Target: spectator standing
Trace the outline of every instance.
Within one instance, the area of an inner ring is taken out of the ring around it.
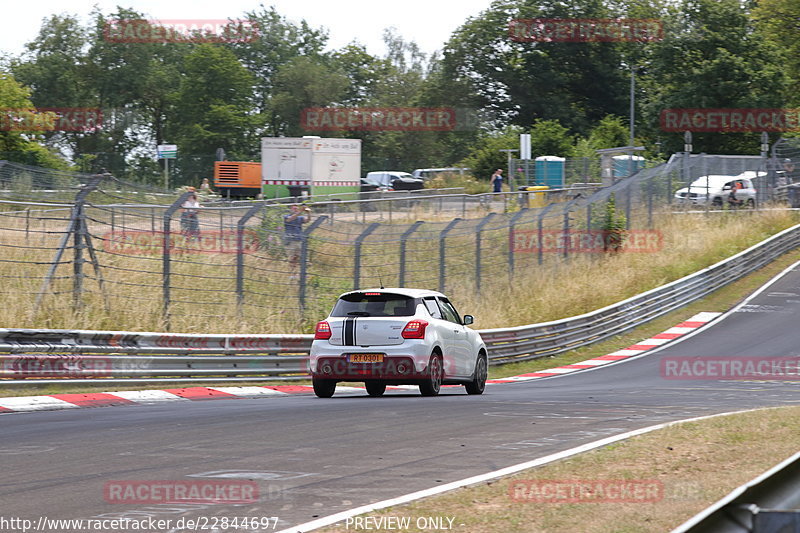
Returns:
[[[290,205],[290,212],[284,215],[284,244],[286,248],[288,261],[293,273],[290,275],[290,279],[297,279],[296,270],[299,262],[304,236],[302,230],[302,225],[309,221],[311,209],[308,206],[296,204]]]
[[[502,191],[503,178],[502,174],[503,170],[498,168],[492,175],[490,180],[490,184],[493,188],[493,192],[497,193]]]
[[[193,186],[189,188],[190,195],[184,202],[182,205],[183,211],[181,217],[181,228],[183,233],[188,237],[195,238],[195,239],[199,237],[199,227],[198,212],[201,206],[198,201],[197,193]]]

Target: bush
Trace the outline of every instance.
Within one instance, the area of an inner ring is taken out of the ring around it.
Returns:
[[[463,188],[465,193],[470,194],[479,194],[489,192],[490,187],[487,182],[480,182],[471,175],[467,174],[462,175],[458,173],[448,172],[439,174],[436,178],[430,180],[425,183],[425,188],[431,189],[448,188]]]

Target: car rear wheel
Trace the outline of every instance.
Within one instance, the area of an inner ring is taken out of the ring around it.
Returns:
[[[755,201],[751,198],[746,201],[745,206],[746,208],[751,209],[755,208]]]
[[[324,398],[328,398],[332,397],[335,391],[336,387],[336,381],[329,379],[323,379],[313,378],[312,380],[313,388],[314,392],[317,397]]]
[[[435,396],[439,394],[441,387],[443,376],[443,369],[441,356],[435,353],[431,357],[428,365],[427,378],[418,385],[422,396]]]
[[[365,384],[366,390],[369,396],[375,397],[379,397],[383,395],[386,389],[386,383],[379,381],[366,381]]]
[[[466,392],[471,395],[478,395],[484,393],[488,372],[486,357],[482,354],[480,354],[476,362],[476,366],[472,381],[466,384],[465,385]]]

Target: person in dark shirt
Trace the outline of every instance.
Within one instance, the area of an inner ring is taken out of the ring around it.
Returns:
[[[284,242],[290,267],[295,272],[299,261],[302,244],[304,236],[302,230],[302,225],[309,221],[311,209],[308,206],[296,204],[290,205],[290,212],[284,215]],[[292,274],[289,278],[297,278],[296,274]]]

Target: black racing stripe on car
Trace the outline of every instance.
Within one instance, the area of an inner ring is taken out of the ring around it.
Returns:
[[[346,346],[355,346],[355,327],[356,317],[349,317],[345,319],[343,328],[344,344]]]

